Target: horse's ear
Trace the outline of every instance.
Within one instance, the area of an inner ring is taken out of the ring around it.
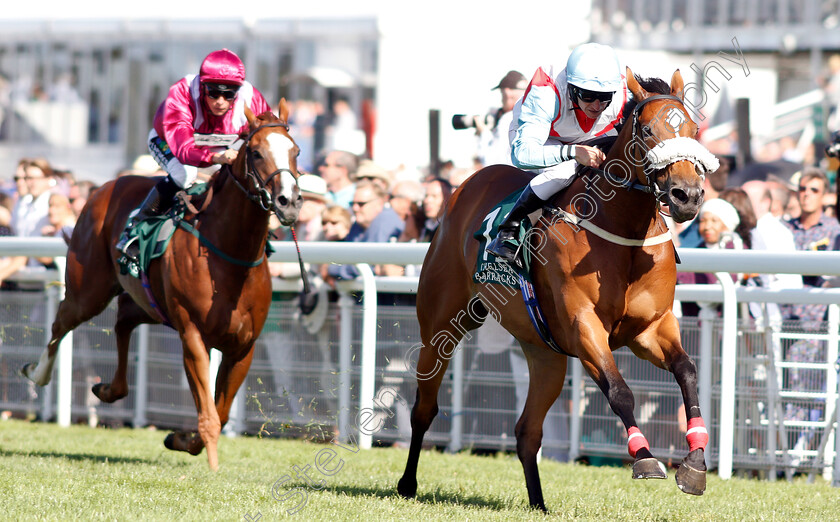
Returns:
[[[684,98],[684,83],[679,68],[673,74],[671,80],[671,94],[683,100]]]
[[[250,108],[246,106],[244,110],[245,115],[248,122],[251,127],[254,127],[256,124],[256,118],[254,114]]]
[[[650,95],[640,85],[632,71],[628,66],[626,69],[626,81],[628,88],[633,95],[635,101],[639,102],[643,100]]]
[[[284,96],[280,101],[278,105],[278,114],[280,119],[288,124],[289,118],[289,112],[290,112],[288,104]]]

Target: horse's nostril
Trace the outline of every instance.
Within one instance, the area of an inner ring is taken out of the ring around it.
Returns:
[[[286,197],[281,195],[278,199],[278,204],[281,206],[287,206],[289,202],[287,198]]]
[[[688,202],[689,197],[684,190],[677,188],[671,189],[671,199],[679,202],[684,203]]]

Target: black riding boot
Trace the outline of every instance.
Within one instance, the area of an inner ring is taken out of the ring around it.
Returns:
[[[523,268],[523,262],[516,254],[520,247],[518,233],[521,221],[533,212],[540,209],[545,202],[535,194],[528,184],[517,200],[504,222],[500,224],[497,236],[487,247],[487,251],[499,258]]]
[[[131,219],[116,248],[132,260],[136,260],[139,252],[136,237],[129,238],[129,232],[136,224],[148,219],[162,214],[171,208],[173,202],[174,196],[180,188],[173,182],[169,176],[166,176],[155,185],[149,192],[136,213]]]

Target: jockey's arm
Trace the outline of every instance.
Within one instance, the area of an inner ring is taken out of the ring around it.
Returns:
[[[546,145],[553,122],[558,116],[561,102],[551,87],[533,86],[522,101],[516,129],[511,144],[511,159],[514,166],[523,169],[540,169],[556,165],[574,158],[576,146],[557,144]]]
[[[207,149],[196,147],[194,137],[195,130],[193,126],[194,115],[192,111],[192,101],[188,85],[183,80],[172,87],[164,103],[162,125],[164,134],[163,139],[169,146],[175,156],[181,163],[198,167],[207,167],[213,164],[213,152]]]

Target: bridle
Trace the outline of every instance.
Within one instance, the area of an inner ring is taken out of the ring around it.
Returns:
[[[656,182],[654,174],[657,169],[646,168],[645,157],[648,149],[644,150],[640,158],[639,153],[640,143],[644,143],[645,129],[649,135],[650,129],[643,125],[639,117],[644,106],[651,101],[662,100],[673,100],[684,106],[682,99],[672,95],[659,94],[648,97],[637,103],[633,110],[631,124],[632,128],[631,141],[633,152],[633,162],[634,170],[643,167],[645,174],[646,184],[639,183],[634,175],[627,179],[618,177],[610,172],[598,168],[590,167],[594,171],[604,174],[616,185],[629,189],[633,189],[652,194],[659,203],[663,203],[663,199],[667,196],[667,192],[661,189]]]
[[[246,157],[245,177],[251,180],[256,191],[255,193],[241,184],[239,180],[233,175],[230,176],[238,187],[243,191],[248,199],[256,203],[264,210],[268,212],[277,212],[278,209],[274,202],[271,192],[266,188],[269,182],[276,176],[286,172],[290,173],[297,181],[296,173],[288,168],[281,168],[274,171],[264,180],[258,175],[254,166],[253,150],[250,146],[250,142],[254,135],[261,130],[274,127],[281,127],[288,132],[289,128],[288,124],[282,121],[277,123],[270,123],[262,125],[251,131],[244,140],[244,146]]]
[[[662,100],[668,100],[675,101],[684,107],[683,100],[676,96],[672,95],[659,94],[648,97],[637,104],[633,111],[633,115],[631,141],[631,145],[633,149],[633,156],[634,164],[637,168],[640,166],[646,167],[643,162],[644,158],[647,154],[647,150],[643,151],[644,156],[640,160],[638,153],[641,144],[645,144],[644,137],[645,130],[652,135],[649,127],[643,126],[639,117],[644,106],[651,101]],[[645,177],[650,191],[654,196],[658,202],[662,203],[667,194],[657,185],[654,174],[656,170],[651,168],[644,168]],[[636,141],[638,136],[640,141]]]

